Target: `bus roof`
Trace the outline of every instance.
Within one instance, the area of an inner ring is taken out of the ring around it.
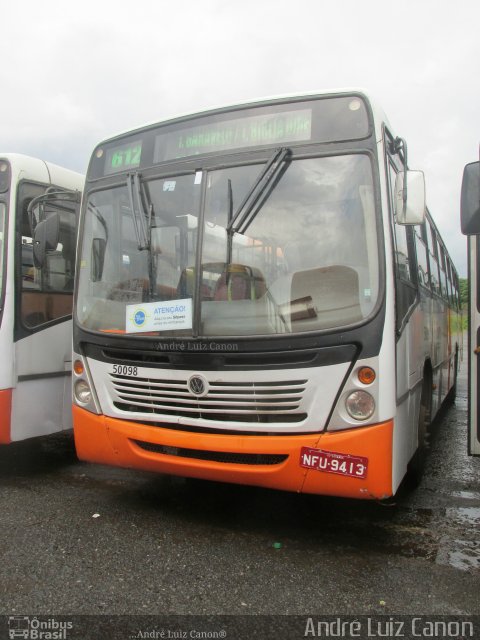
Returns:
[[[48,183],[70,189],[82,190],[84,185],[85,178],[83,174],[71,170],[41,159],[22,154],[8,152],[4,153],[0,152],[0,158],[8,161],[12,168],[12,175],[22,179],[41,180]]]

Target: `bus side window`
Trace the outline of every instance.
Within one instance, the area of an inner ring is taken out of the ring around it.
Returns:
[[[31,329],[60,318],[70,316],[72,311],[75,258],[75,242],[76,238],[75,215],[67,211],[59,211],[60,221],[60,232],[58,245],[55,250],[48,253],[43,267],[39,269],[33,263],[33,247],[27,212],[27,208],[31,199],[44,191],[36,185],[23,184],[20,189],[19,208],[21,223],[21,244],[18,252],[21,256],[20,276],[21,280],[21,321],[26,328]]]
[[[430,266],[431,282],[432,292],[438,295],[441,295],[440,282],[438,258],[438,249],[435,231],[428,220],[427,222],[428,234],[429,250]]]
[[[447,279],[445,259],[445,255],[443,247],[439,244],[439,265],[441,290],[441,294],[444,300],[448,301]]]
[[[416,251],[418,280],[419,285],[430,288],[430,279],[428,257],[428,251],[425,240],[426,237],[424,224],[420,227],[415,227],[414,234]]]
[[[447,259],[448,275],[450,287],[450,304],[453,308],[457,308],[457,297],[458,299],[456,281],[454,268],[451,262],[450,258]]]

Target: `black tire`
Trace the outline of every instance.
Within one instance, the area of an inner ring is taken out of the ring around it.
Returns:
[[[427,374],[424,378],[421,397],[417,430],[418,438],[418,444],[417,449],[408,466],[406,481],[409,488],[414,489],[418,487],[424,474],[428,447],[428,438],[431,419],[432,393],[432,384],[430,376]]]
[[[456,398],[457,388],[458,365],[458,346],[455,354],[454,369],[455,373],[454,374],[454,381],[452,387],[449,392],[445,400],[448,405],[453,404]]]

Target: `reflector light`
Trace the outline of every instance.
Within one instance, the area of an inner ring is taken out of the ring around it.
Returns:
[[[362,367],[358,372],[358,379],[362,384],[369,385],[374,382],[376,378],[376,374],[374,370],[370,367]]]
[[[84,368],[83,363],[79,360],[75,360],[73,367],[74,372],[78,375],[80,375],[84,373]]]

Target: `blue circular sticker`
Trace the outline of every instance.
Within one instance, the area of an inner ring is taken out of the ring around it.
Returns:
[[[134,316],[134,321],[135,325],[140,326],[144,324],[146,319],[146,315],[144,311],[142,310],[137,310]]]

